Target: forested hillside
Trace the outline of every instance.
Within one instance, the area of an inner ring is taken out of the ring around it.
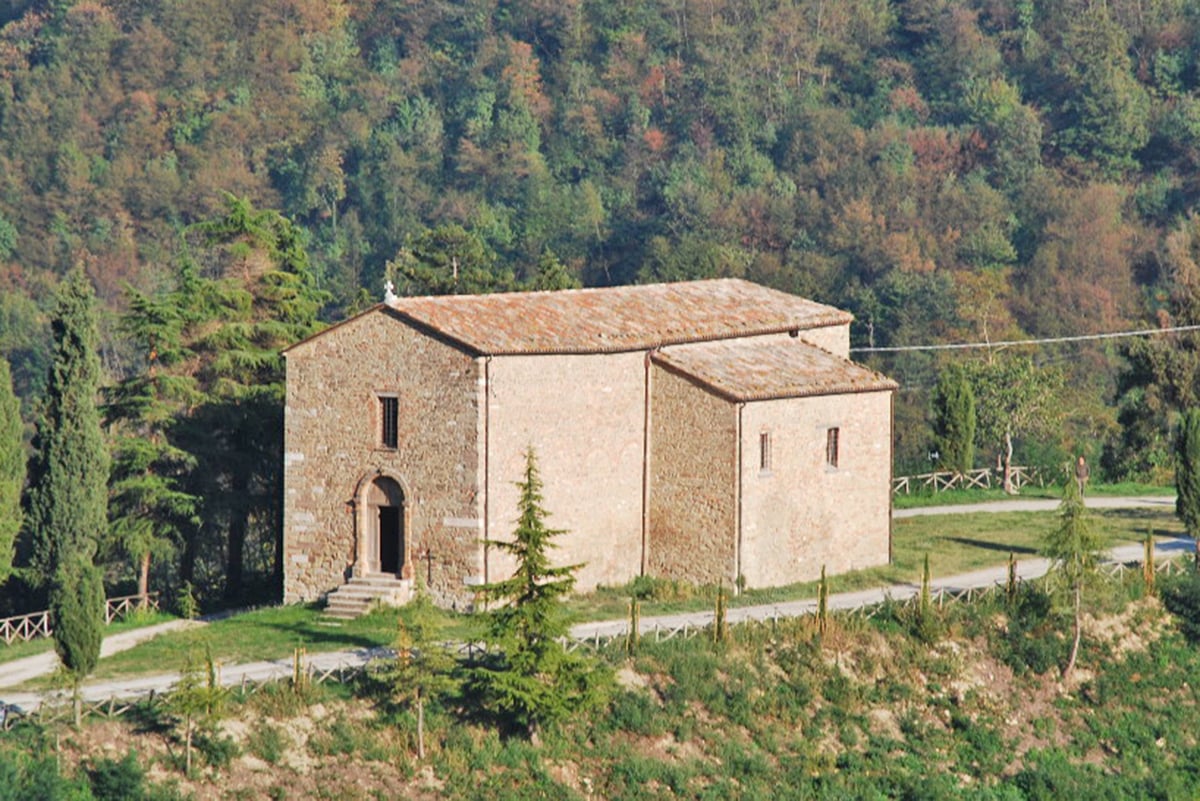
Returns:
[[[186,247],[197,222],[231,219],[239,198],[292,220],[327,321],[380,294],[388,269],[451,250],[482,290],[562,270],[586,286],[736,275],[845,307],[857,314],[856,345],[883,346],[1057,336],[1200,322],[1200,221],[1192,215],[1200,194],[1200,8],[1186,0],[464,0],[40,0],[0,2],[0,345],[29,414],[45,376],[50,287],[72,266],[82,264],[97,286],[102,309],[103,362],[111,383],[146,373],[154,345],[118,323],[133,286],[149,299],[180,291],[180,275],[220,279],[231,260],[199,258]],[[1032,366],[1063,372],[1046,412],[1015,436],[1043,429],[1017,458],[1054,465],[1071,452],[1087,452],[1113,476],[1169,476],[1168,432],[1173,413],[1196,400],[1197,347],[1187,335],[1029,351]],[[928,467],[928,397],[942,365],[979,355],[958,353],[860,356],[903,382],[897,405],[897,470]],[[997,437],[990,436],[978,458],[994,459]]]

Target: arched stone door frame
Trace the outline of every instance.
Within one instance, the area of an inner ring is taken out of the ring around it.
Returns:
[[[372,503],[372,494],[391,495],[387,483],[392,482],[399,494],[400,520],[400,534],[399,571],[388,575],[397,575],[401,578],[411,578],[413,569],[411,553],[413,497],[407,482],[399,473],[386,469],[376,469],[364,473],[356,483],[353,497],[354,513],[354,561],[351,574],[356,577],[383,574],[380,568],[379,527],[379,503]]]

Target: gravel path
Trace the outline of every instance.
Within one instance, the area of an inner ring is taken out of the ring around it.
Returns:
[[[84,699],[93,702],[114,698],[130,698],[166,691],[178,680],[178,672],[120,680],[99,681],[86,685],[83,691]],[[1052,499],[1015,499],[976,504],[896,510],[893,517],[991,512],[1054,510],[1059,502]],[[221,681],[227,686],[292,676],[292,658],[277,660],[219,666]],[[829,596],[830,609],[850,609],[891,599],[899,601],[913,596],[920,590],[916,584],[899,584]],[[730,623],[810,614],[817,608],[815,599],[731,608],[726,615]],[[58,662],[52,653],[0,665],[0,687],[10,687],[54,670]],[[932,589],[951,591],[989,587],[1007,580],[1007,565],[1003,565],[932,581]],[[322,671],[343,667],[359,666],[387,652],[383,649],[356,649],[309,655],[305,662]],[[102,655],[109,655],[170,630],[204,623],[197,621],[174,621],[105,638]],[[641,618],[640,629],[646,635],[657,629],[676,629],[686,625],[698,627],[712,623],[712,611]],[[1087,498],[1088,508],[1174,508],[1173,497],[1147,497],[1113,498]],[[627,619],[578,624],[570,632],[576,638],[622,636],[628,629]],[[45,698],[40,692],[7,693],[0,700],[26,711],[37,709]],[[1043,576],[1048,568],[1047,559],[1035,558],[1017,562],[1018,576],[1027,580]],[[1141,544],[1116,547],[1108,554],[1111,562],[1140,562],[1144,551]],[[1163,557],[1195,548],[1191,539],[1173,538],[1158,541],[1157,553]]]

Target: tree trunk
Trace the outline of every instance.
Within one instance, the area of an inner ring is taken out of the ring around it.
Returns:
[[[1066,679],[1070,676],[1076,664],[1081,638],[1081,586],[1077,582],[1074,588],[1074,633],[1072,646],[1068,662],[1063,671],[1063,678]]]
[[[423,698],[418,690],[416,705],[417,705],[417,730],[418,741],[417,750],[419,759],[424,760],[425,756],[424,721],[424,705]]]
[[[198,540],[200,533],[198,529],[193,529],[186,539],[180,562],[179,575],[181,585],[185,583],[194,584],[196,563],[198,554]]]
[[[249,523],[249,511],[247,498],[249,480],[239,469],[232,477],[230,492],[232,504],[227,543],[225,600],[236,600],[242,595],[244,578],[244,549]]]
[[[1017,494],[1012,482],[1012,457],[1013,449],[1011,431],[1005,431],[1005,451],[1003,461],[1003,489],[1006,494]]]
[[[138,584],[139,608],[144,609],[148,606],[148,590],[151,555],[147,550],[142,556],[140,566]]]
[[[185,726],[186,731],[185,738],[185,776],[191,778],[192,768],[192,739],[193,735],[192,718],[188,714]]]

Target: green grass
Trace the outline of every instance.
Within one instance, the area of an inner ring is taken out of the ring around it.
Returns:
[[[1060,499],[1062,494],[1062,485],[1035,486],[1031,485],[1023,488],[1017,496],[1009,495],[999,488],[981,489],[948,490],[935,493],[929,490],[921,490],[908,494],[901,494],[893,496],[893,506],[898,509],[918,508],[934,506],[970,504],[1004,500],[1041,498]],[[1087,491],[1088,496],[1120,497],[1153,496],[1172,496],[1175,492],[1174,487],[1126,482],[1113,484],[1088,484]]]
[[[893,564],[829,577],[830,592],[845,592],[920,580],[925,554],[929,555],[933,577],[954,575],[1005,563],[1012,552],[1019,560],[1037,556],[1042,536],[1057,524],[1056,511],[1030,512],[973,513],[909,517],[893,521]],[[1092,510],[1092,520],[1102,537],[1105,548],[1142,541],[1151,529],[1157,537],[1184,535],[1182,525],[1173,514],[1159,509]],[[628,616],[628,602],[632,589],[627,587],[604,589],[570,601],[573,617],[579,621],[622,618]],[[716,587],[696,588],[681,587],[677,596],[663,601],[644,600],[641,609],[642,617],[712,609]],[[783,602],[817,597],[817,581],[772,588],[749,589],[729,602],[730,607]]]
[[[53,651],[53,642],[51,638],[41,638],[30,641],[14,642],[7,645],[0,643],[0,664]],[[129,619],[119,621],[105,628],[105,636],[176,620],[176,616],[163,612],[138,613]]]
[[[401,611],[381,608],[359,619],[330,624],[315,605],[294,605],[257,610],[186,631],[168,633],[102,661],[94,677],[109,678],[178,670],[190,654],[209,648],[217,662],[230,663],[289,658],[298,646],[311,653],[391,645],[395,636]],[[934,577],[947,576],[1005,563],[1011,551],[1018,559],[1036,557],[1042,536],[1056,524],[1055,511],[960,514],[912,517],[894,521],[893,564],[829,578],[832,593],[919,581],[924,555],[928,552]],[[1150,529],[1158,537],[1183,535],[1182,526],[1172,513],[1156,509],[1094,510],[1092,518],[1108,546],[1142,541]],[[642,601],[642,617],[712,609],[716,588],[658,584],[658,598]],[[626,618],[631,586],[603,589],[568,601],[570,618],[576,622]],[[749,589],[729,602],[731,607],[773,603],[816,597],[816,581],[775,588]],[[446,638],[463,639],[474,636],[475,619],[446,612]]]
[[[324,618],[318,605],[291,605],[259,609],[184,631],[167,633],[125,651],[102,660],[93,675],[94,679],[118,678],[180,669],[191,654],[203,655],[208,648],[215,661],[222,663],[240,663],[291,658],[298,647],[310,653],[391,646],[396,636],[402,610],[382,607],[354,620],[332,621]],[[447,639],[463,639],[472,635],[474,622],[468,617],[446,612],[444,633]]]

